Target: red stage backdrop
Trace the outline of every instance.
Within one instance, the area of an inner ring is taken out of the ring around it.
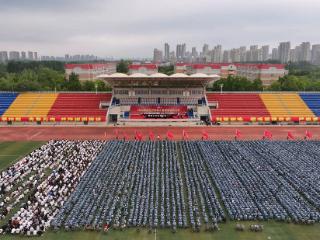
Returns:
[[[155,116],[153,117],[161,116],[161,114],[164,118],[166,116],[170,117],[179,116],[186,116],[187,110],[187,106],[165,106],[150,105],[146,106],[131,106],[130,109],[130,117],[133,118],[138,118],[150,116],[150,117]]]

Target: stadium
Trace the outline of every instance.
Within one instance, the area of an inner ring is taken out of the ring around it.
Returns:
[[[1,169],[0,182],[0,230],[3,239],[13,239],[25,236],[41,236],[45,239],[157,239],[319,239],[320,205],[320,148],[319,137],[320,93],[266,92],[206,92],[207,85],[219,79],[219,75],[208,75],[200,73],[189,75],[178,73],[171,75],[156,73],[151,75],[115,73],[97,76],[112,86],[112,92],[81,93],[71,92],[0,92],[0,165]]]

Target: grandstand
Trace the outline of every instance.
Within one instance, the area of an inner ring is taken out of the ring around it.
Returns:
[[[170,76],[160,73],[156,73],[149,76],[141,73],[135,73],[131,75],[117,73],[110,75],[102,75],[99,77],[112,86],[113,89],[112,94],[113,96],[112,103],[108,111],[107,122],[118,123],[122,123],[127,125],[134,124],[140,124],[144,125],[146,122],[155,123],[172,123],[188,125],[198,124],[202,121],[209,121],[209,110],[206,103],[205,96],[205,86],[220,77],[216,75],[209,76],[204,74],[185,75],[183,74],[174,74]]]
[[[214,75],[210,76],[199,73],[188,76],[180,73],[169,76],[161,73],[156,73],[149,76],[141,73],[135,73],[131,75],[117,73],[109,75],[98,76],[112,86],[112,92],[106,93],[6,93],[0,93],[0,124],[7,124],[32,122],[49,125],[57,123],[70,124],[95,124],[99,123],[104,124],[143,125],[147,123],[164,125],[173,124],[186,126],[199,125],[204,123],[223,124],[320,124],[320,93],[264,92],[206,92],[206,86],[220,77]]]

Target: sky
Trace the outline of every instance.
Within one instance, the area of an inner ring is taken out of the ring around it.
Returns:
[[[191,51],[191,46],[196,46],[199,52],[205,42],[211,47],[220,43],[226,49],[257,44],[276,46],[282,41],[291,41],[292,45],[296,45],[303,41],[309,41],[313,43],[320,43],[320,0],[269,0],[265,1],[257,0],[145,0],[0,0],[0,50],[38,51],[40,55],[62,56],[67,53],[72,54],[92,54],[102,57],[111,56],[116,58],[137,57],[152,57],[154,48],[162,49],[165,42],[169,42],[171,50],[175,50],[176,43],[187,43],[187,49]]]

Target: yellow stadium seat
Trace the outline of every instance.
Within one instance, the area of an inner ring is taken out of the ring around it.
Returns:
[[[6,111],[3,116],[8,117],[29,117],[42,118],[47,117],[47,115],[56,99],[58,95],[59,94],[51,93],[21,93]]]
[[[275,118],[298,117],[316,117],[313,113],[304,102],[297,93],[261,93],[260,96],[271,115],[271,116]]]

